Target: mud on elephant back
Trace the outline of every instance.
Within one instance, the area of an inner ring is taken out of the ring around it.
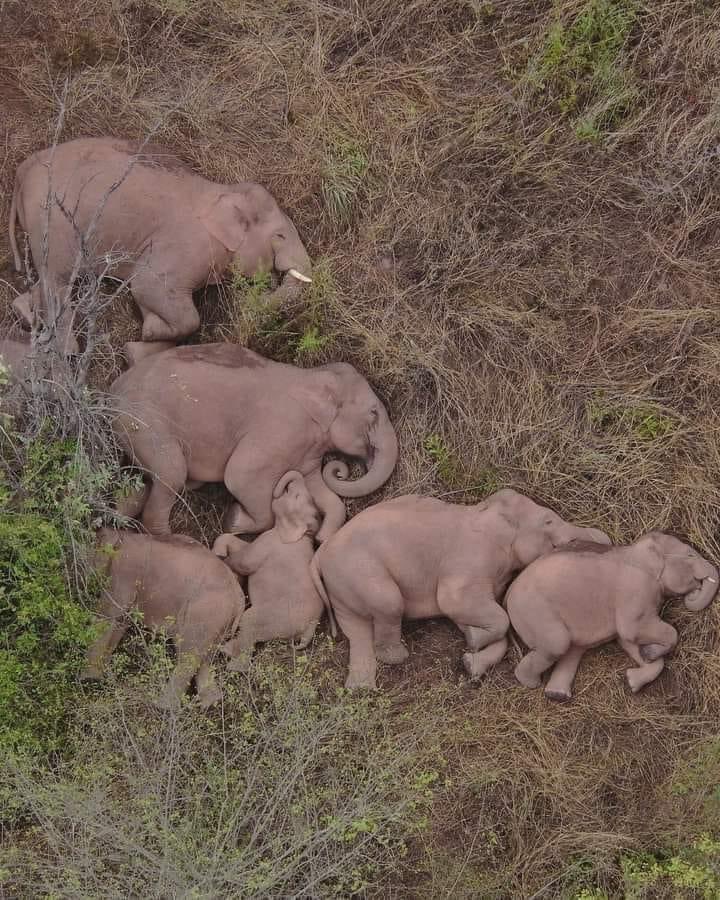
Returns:
[[[117,414],[112,427],[129,458],[147,472],[151,483],[142,495],[131,499],[123,511],[142,516],[143,525],[153,534],[169,534],[171,509],[181,489],[211,482],[223,482],[235,499],[225,517],[224,531],[236,534],[264,532],[273,526],[272,494],[281,478],[291,470],[299,472],[324,519],[316,537],[321,542],[338,530],[347,517],[342,497],[362,497],[380,488],[392,474],[398,457],[398,443],[388,413],[365,379],[348,363],[333,363],[308,370],[273,361],[232,343],[216,343],[175,348],[146,357],[116,379],[109,391]],[[365,463],[366,474],[355,480],[347,480],[348,468],[340,459],[323,464],[325,455],[334,451]]]
[[[76,313],[70,300],[74,280],[89,272],[127,282],[143,317],[142,341],[176,342],[199,328],[199,317],[193,302],[192,292],[220,281],[229,268],[248,277],[274,269],[285,278],[267,302],[278,306],[300,291],[304,283],[311,281],[311,262],[294,225],[263,186],[249,182],[226,185],[214,183],[195,173],[169,151],[158,146],[107,137],[76,139],[33,154],[18,167],[10,212],[9,235],[17,272],[23,269],[15,233],[16,223],[27,233],[32,260],[39,280],[15,300],[14,308],[29,325],[35,316],[51,319],[67,353],[78,352],[75,331]]]

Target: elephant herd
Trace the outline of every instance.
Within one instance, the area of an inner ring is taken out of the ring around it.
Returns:
[[[350,642],[347,688],[375,688],[377,663],[399,664],[409,655],[402,638],[402,620],[448,616],[462,630],[467,646],[462,663],[472,681],[480,678],[506,655],[511,625],[528,650],[514,671],[520,684],[535,688],[551,668],[544,692],[553,699],[569,699],[580,659],[589,648],[616,639],[635,664],[625,674],[633,692],[657,677],[677,641],[677,631],[659,617],[665,598],[683,598],[688,609],[703,610],[717,593],[719,572],[689,545],[662,532],[650,532],[629,546],[614,545],[601,530],[577,526],[512,489],[500,490],[472,506],[416,495],[401,496],[368,507],[347,522],[344,498],[369,496],[389,480],[398,458],[398,440],[387,409],[361,374],[344,361],[307,369],[275,362],[233,343],[175,346],[200,326],[192,291],[220,281],[229,269],[250,276],[274,269],[283,280],[266,302],[279,306],[311,280],[311,262],[294,226],[265,189],[256,184],[219,185],[197,175],[166,149],[109,138],[77,139],[31,155],[18,169],[10,214],[10,243],[18,271],[22,263],[15,226],[24,231],[38,279],[13,305],[27,325],[53,330],[65,355],[78,353],[72,283],[87,270],[127,282],[142,315],[142,340],[125,345],[128,367],[109,387],[115,436],[128,461],[143,470],[145,487],[118,502],[118,512],[140,521],[143,530],[100,528],[92,564],[108,576],[84,676],[97,679],[138,609],[146,625],[165,629],[176,645],[176,667],[157,704],[176,707],[194,679],[199,702],[207,707],[221,698],[210,661],[218,648],[229,658],[228,669],[246,670],[256,643],[283,637],[307,647],[325,611]],[[233,498],[212,549],[170,529],[172,507],[181,490],[221,481]],[[1,358],[19,382],[26,378],[30,342],[7,335],[0,342]],[[364,474],[350,479],[350,462],[364,465]]]

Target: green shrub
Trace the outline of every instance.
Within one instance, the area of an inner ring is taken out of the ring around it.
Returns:
[[[29,841],[18,840],[6,864],[5,887],[13,897],[198,897],[360,896],[402,865],[410,839],[425,829],[438,773],[430,751],[436,742],[416,723],[404,733],[389,728],[391,701],[385,696],[357,696],[333,687],[337,674],[328,668],[331,654],[319,648],[312,662],[298,655],[292,672],[272,662],[272,653],[259,653],[249,675],[231,675],[224,685],[225,702],[221,713],[211,719],[189,699],[178,714],[161,715],[146,702],[142,678],[126,679],[124,687],[87,701],[77,712],[71,752],[52,774],[26,763],[7,761],[8,781],[25,801]]]
[[[109,472],[92,472],[87,460],[72,441],[46,441],[38,438],[25,447],[18,488],[13,492],[4,481],[0,486],[0,748],[39,753],[57,750],[62,746],[66,711],[76,694],[77,673],[82,663],[84,650],[92,636],[90,605],[94,602],[96,584],[85,576],[84,557],[92,536],[93,502],[109,481]]]

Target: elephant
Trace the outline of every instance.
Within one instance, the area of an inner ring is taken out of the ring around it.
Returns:
[[[27,233],[34,266],[40,276],[34,287],[14,300],[15,310],[29,323],[47,308],[47,294],[53,295],[62,308],[55,326],[68,354],[78,352],[69,297],[73,279],[86,271],[127,281],[143,316],[142,341],[176,342],[196,331],[200,324],[192,293],[206,285],[218,283],[229,268],[248,277],[274,269],[286,277],[270,300],[279,306],[310,281],[311,262],[295,227],[265,188],[249,181],[226,185],[212,182],[194,172],[168,150],[156,145],[104,137],[75,139],[32,154],[17,169],[8,230],[16,269],[21,272],[22,264],[15,233],[16,222]]]
[[[102,528],[98,530],[94,565],[97,570],[110,576],[109,590],[104,592],[98,622],[98,636],[88,649],[85,669],[81,674],[82,680],[101,680],[108,659],[129,627],[128,614],[135,609],[142,611],[144,624],[154,628],[164,628],[173,638],[177,653],[177,664],[156,706],[167,709],[176,709],[194,677],[200,706],[207,708],[222,698],[209,662],[210,653],[237,629],[245,609],[245,595],[235,576],[211,550],[193,539],[182,535],[155,537],[146,534]]]
[[[406,495],[366,508],[319,548],[310,569],[324,601],[330,605],[351,646],[346,688],[375,688],[377,659],[392,664],[402,663],[409,655],[401,636],[401,619],[422,619],[444,615],[453,620],[464,634],[468,648],[462,661],[471,680],[478,680],[506,654],[508,617],[498,602],[512,575],[557,546],[578,538],[609,542],[603,531],[571,525],[558,515],[512,489],[499,490],[477,505],[459,505],[428,497]]]
[[[397,438],[385,408],[362,376],[348,363],[334,363],[307,369],[272,361],[231,342],[177,347],[147,356],[118,377],[109,389],[116,415],[112,424],[119,442],[130,458],[150,474],[151,486],[136,507],[147,530],[154,534],[170,533],[169,518],[177,494],[187,484],[191,489],[203,483],[223,481],[235,500],[225,516],[224,532],[256,534],[273,527],[272,493],[282,476],[290,470],[300,471],[324,520],[316,538],[321,543],[343,524],[347,512],[340,497],[360,497],[377,490],[392,475],[398,456]],[[368,471],[355,481],[348,480],[348,466],[340,459],[322,465],[325,454],[334,451],[362,460]]]
[[[291,471],[280,480],[273,493],[272,507],[275,518],[275,526],[249,544],[230,534],[219,535],[212,548],[237,575],[248,576],[247,592],[251,606],[245,613],[236,636],[219,649],[231,658],[228,670],[247,671],[255,644],[279,638],[298,639],[295,649],[305,649],[311,642],[324,610],[323,600],[317,591],[310,575],[310,563],[314,554],[314,537],[320,526],[319,513],[300,473]]]
[[[664,658],[675,646],[678,636],[676,630],[660,618],[659,610],[665,598],[684,598],[686,609],[698,611],[708,607],[718,589],[718,570],[687,544],[670,535],[652,530],[632,544],[612,546],[579,545],[559,550],[534,562],[519,575],[507,591],[506,604],[512,626],[529,649],[514,671],[520,684],[530,688],[539,687],[543,672],[554,666],[544,692],[549,698],[563,701],[572,698],[572,686],[581,658],[588,649],[616,639],[637,666],[626,670],[627,682],[633,694],[658,677],[664,666]]]

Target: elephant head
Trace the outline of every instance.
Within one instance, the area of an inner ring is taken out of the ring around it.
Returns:
[[[687,610],[700,611],[707,607],[716,595],[718,588],[718,570],[691,547],[673,536],[659,532],[650,532],[633,545],[633,553],[645,567],[649,566],[658,579],[666,596],[683,598]]]
[[[302,474],[296,471],[289,471],[279,481],[273,491],[272,509],[275,517],[275,526],[283,543],[294,543],[300,540],[306,535],[315,536],[320,528],[320,514],[309,492]]]
[[[367,473],[354,481],[347,480],[349,473],[347,464],[339,460],[334,460],[326,464],[322,472],[325,484],[340,497],[360,497],[372,493],[386,482],[394,470],[398,456],[398,446],[395,432],[386,410],[368,384],[350,364],[335,363],[320,368],[331,377],[334,412],[328,424],[329,448],[363,462]]]
[[[305,284],[311,282],[311,261],[294,225],[278,206],[270,194],[260,185],[247,183],[226,189],[216,197],[201,219],[210,234],[222,243],[231,256],[230,265],[235,270],[249,276],[272,267],[283,277],[282,283],[268,298],[269,302],[279,305],[297,294]]]
[[[481,509],[495,508],[511,527],[514,532],[512,540],[511,552],[517,568],[524,568],[538,558],[551,552],[556,548],[576,542],[591,542],[603,545],[610,545],[610,539],[605,533],[597,529],[577,526],[567,522],[551,510],[536,503],[529,498],[511,489],[504,489],[492,495],[480,506]]]

